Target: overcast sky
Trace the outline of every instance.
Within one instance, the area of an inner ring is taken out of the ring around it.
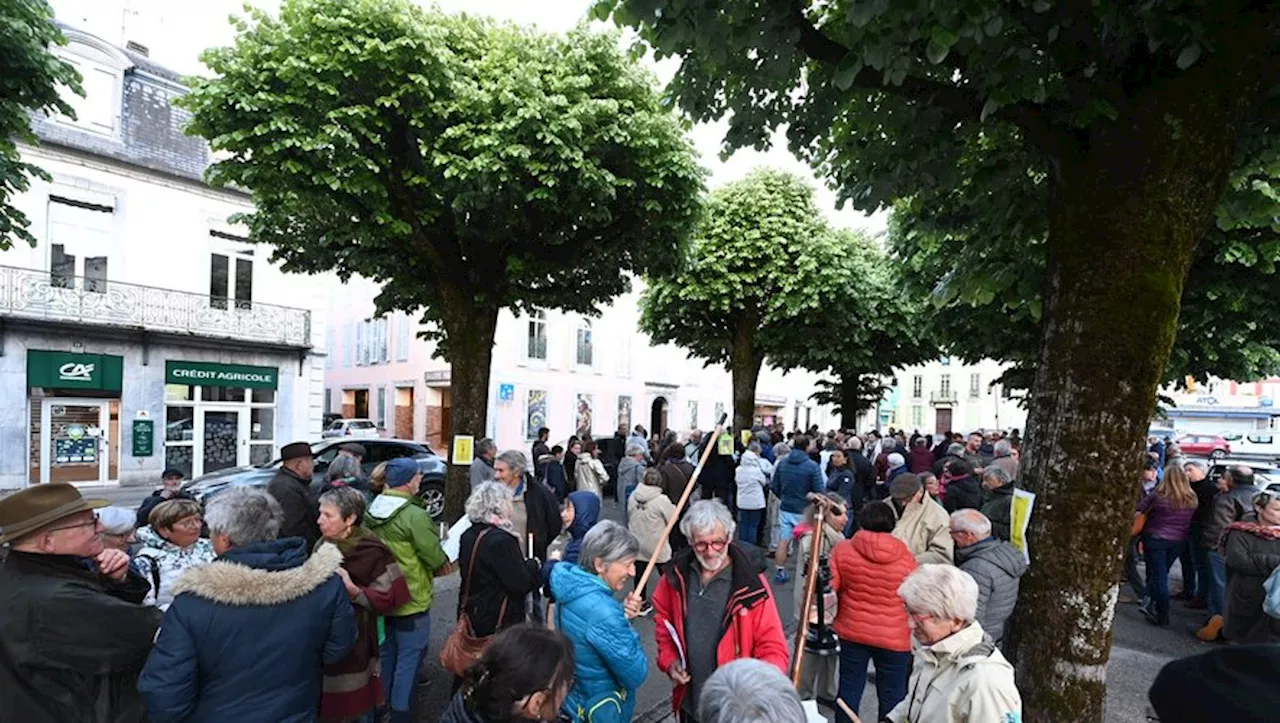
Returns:
[[[206,72],[197,56],[206,47],[229,44],[235,32],[226,19],[233,14],[242,14],[243,0],[50,0],[59,18],[119,44],[131,39],[148,46],[152,59],[185,74]],[[807,166],[790,154],[780,136],[774,148],[764,153],[748,149],[740,150],[723,163],[718,156],[723,136],[723,124],[701,124],[693,130],[693,139],[711,176],[711,186],[740,178],[756,165],[768,165],[792,171],[814,180],[818,202],[837,226],[863,229],[875,234],[885,230],[886,213],[868,217],[850,208],[836,210],[834,194],[815,178]],[[448,11],[464,11],[501,18],[551,31],[561,31],[575,26],[585,15],[593,0],[437,0],[438,5]],[[653,65],[654,73],[665,82],[675,70],[675,60]],[[279,6],[279,0],[249,0],[251,5],[274,13]]]

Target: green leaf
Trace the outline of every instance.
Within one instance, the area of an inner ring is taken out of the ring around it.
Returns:
[[[1201,52],[1201,46],[1197,43],[1192,43],[1181,50],[1176,60],[1176,64],[1179,69],[1185,70],[1194,64],[1200,56]]]
[[[862,59],[851,53],[846,55],[837,68],[833,77],[833,82],[836,87],[843,91],[849,90],[857,76],[863,68]]]
[[[942,63],[950,52],[950,46],[940,45],[931,40],[927,47],[926,54],[927,59],[932,63],[936,65]]]

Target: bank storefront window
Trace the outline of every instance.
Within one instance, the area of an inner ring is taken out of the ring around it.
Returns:
[[[185,361],[166,361],[166,419],[165,442],[166,466],[179,469],[192,478],[231,467],[266,464],[274,458],[276,447],[276,401],[279,373],[277,368]]]

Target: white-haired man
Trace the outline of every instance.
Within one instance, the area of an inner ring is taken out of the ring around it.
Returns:
[[[998,644],[1002,641],[1008,620],[1013,612],[1018,598],[1020,579],[1028,568],[1024,555],[1010,544],[993,536],[991,522],[982,513],[972,509],[962,509],[950,515],[950,532],[955,545],[955,564],[977,582],[979,591],[976,618],[988,634]]]
[[[696,723],[699,698],[703,687],[717,668],[740,658],[758,658],[785,672],[788,668],[789,654],[778,611],[769,586],[762,573],[765,568],[762,556],[753,557],[732,541],[736,526],[730,512],[719,500],[693,502],[681,522],[680,528],[691,544],[674,555],[653,596],[659,668],[674,681],[673,708],[683,723]]]

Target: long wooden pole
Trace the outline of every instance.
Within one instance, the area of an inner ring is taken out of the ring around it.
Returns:
[[[857,715],[844,700],[837,697],[836,702],[838,706],[850,719],[854,723],[862,723],[860,719]]]
[[[637,591],[646,589],[647,582],[657,562],[662,545],[669,544],[669,536],[677,523],[685,506],[710,455],[713,446],[717,446],[728,414],[723,412],[711,437],[708,441],[698,464],[686,485],[681,497],[676,506],[675,511],[665,528],[653,555],[636,585]]]
[[[810,609],[815,593],[818,580],[817,570],[821,551],[825,505],[818,502],[816,509],[814,528],[811,532],[809,553],[810,557],[805,593],[801,613],[801,623],[797,631],[792,678],[794,686],[799,689],[801,682],[804,647],[809,627]]]

